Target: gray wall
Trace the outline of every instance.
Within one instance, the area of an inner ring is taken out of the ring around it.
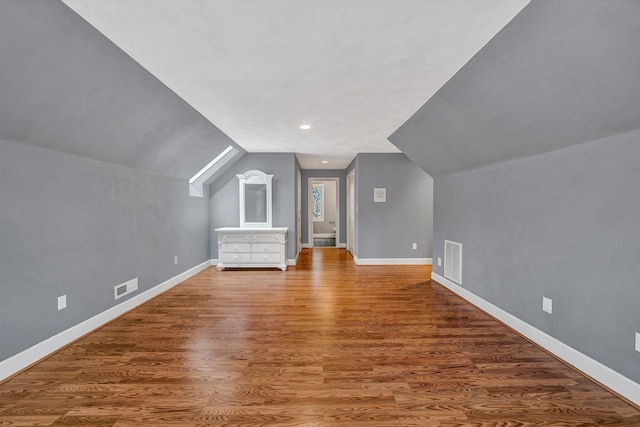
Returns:
[[[19,142],[187,180],[231,144],[245,153],[227,136],[77,14],[59,0],[1,0],[0,6],[0,139]]]
[[[272,183],[273,227],[289,227],[288,234],[287,255],[288,259],[295,259],[297,255],[296,248],[296,223],[295,218],[296,208],[295,204],[296,190],[295,184],[296,174],[296,162],[295,155],[291,153],[248,153],[235,163],[219,178],[210,185],[211,226],[210,233],[210,251],[212,259],[218,259],[217,235],[214,229],[222,227],[239,227],[239,182],[236,176],[249,170],[260,170],[265,173],[274,175]]]
[[[135,277],[139,277],[139,289],[133,296],[209,259],[209,205],[207,199],[188,197],[188,182],[40,148],[0,140],[0,355],[3,360],[116,305],[114,298],[114,286]],[[57,296],[67,294],[68,308],[57,311]],[[179,265],[173,265],[174,254],[179,256]],[[116,301],[121,304],[128,296]]]
[[[640,332],[640,287],[638,283],[640,276],[640,228],[638,224],[640,217],[640,132],[636,131],[617,136],[481,169],[435,179],[434,257],[443,257],[444,239],[463,242],[463,261],[462,286],[499,307],[635,381],[640,381],[640,358],[634,347],[634,332]],[[542,295],[553,299],[553,315],[542,312]],[[434,262],[434,271],[442,275],[444,270]]]
[[[346,243],[346,177],[345,170],[301,169],[302,179],[302,243],[309,243],[308,232],[308,178],[316,178],[330,177],[339,179],[339,210],[340,232],[338,243]]]
[[[404,155],[405,154],[359,154],[354,164],[356,169],[356,246],[355,250],[357,258],[431,258],[432,250],[433,179]],[[374,188],[386,188],[387,203],[373,203]],[[412,242],[418,243],[418,250],[412,250]]]
[[[637,52],[640,39],[640,0],[533,0],[402,126],[388,139],[404,153],[434,177],[460,172],[546,152],[634,130],[640,129],[640,84],[640,56]]]

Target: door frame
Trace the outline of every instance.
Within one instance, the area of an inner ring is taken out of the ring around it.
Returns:
[[[301,226],[302,218],[302,192],[301,188],[302,184],[302,180],[301,171],[297,168],[296,181],[297,190],[296,213],[296,230],[297,234],[296,238],[297,242],[297,254],[299,254],[301,250],[302,246],[302,224]]]
[[[347,250],[355,257],[355,167],[346,175],[346,212]],[[354,221],[350,221],[352,217]]]
[[[312,207],[312,182],[317,181],[335,181],[336,185],[336,243],[335,248],[339,248],[340,232],[340,177],[308,177],[307,184],[307,211],[308,233],[308,247],[313,249],[313,222],[311,205]]]

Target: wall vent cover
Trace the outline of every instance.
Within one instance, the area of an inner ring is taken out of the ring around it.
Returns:
[[[461,284],[462,266],[462,243],[453,241],[445,240],[444,272],[444,277],[458,284]]]
[[[115,286],[114,289],[114,296],[116,300],[128,294],[137,290],[138,288],[138,277],[133,279],[126,282]]]

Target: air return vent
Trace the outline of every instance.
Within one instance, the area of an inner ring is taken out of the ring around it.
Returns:
[[[446,240],[445,241],[444,272],[445,278],[449,279],[456,283],[461,284],[462,262],[462,243]]]
[[[114,296],[116,300],[128,294],[137,290],[138,288],[138,277],[121,284],[114,287]]]

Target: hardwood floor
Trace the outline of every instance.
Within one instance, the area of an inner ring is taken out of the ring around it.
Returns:
[[[613,425],[640,426],[639,411],[534,346],[444,288],[428,280],[430,268],[422,266],[355,266],[345,249],[304,250],[297,267],[286,271],[218,271],[212,267],[163,295],[125,315],[0,385],[0,426],[151,426],[280,425],[303,426],[580,426]]]

